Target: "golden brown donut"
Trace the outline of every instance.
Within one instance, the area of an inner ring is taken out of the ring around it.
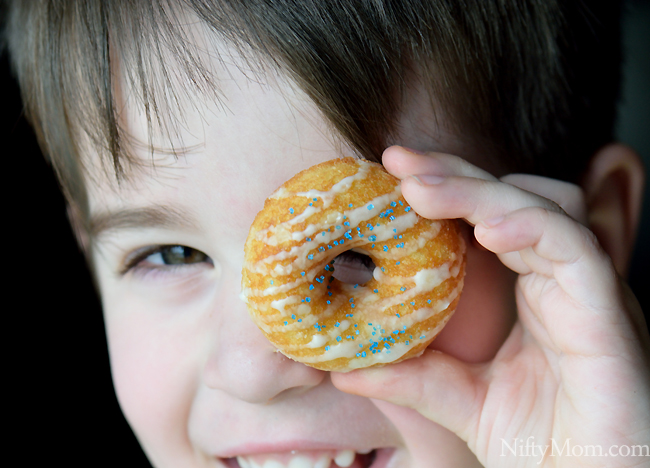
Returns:
[[[254,321],[271,342],[287,357],[318,369],[345,372],[355,369],[397,362],[420,355],[450,318],[458,302],[463,284],[465,264],[465,247],[455,220],[424,220],[408,206],[401,194],[399,180],[386,172],[381,165],[351,158],[328,161],[301,172],[288,181],[266,200],[264,206],[252,224],[245,246],[245,259],[242,275],[242,296]],[[334,258],[349,249],[368,254],[375,265],[372,279],[361,285],[343,283],[333,276]]]

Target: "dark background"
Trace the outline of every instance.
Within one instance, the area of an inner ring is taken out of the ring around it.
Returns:
[[[9,376],[4,380],[9,392],[9,413],[17,415],[13,428],[16,444],[6,448],[26,458],[26,466],[61,461],[67,466],[85,466],[89,463],[98,466],[149,466],[120,411],[112,387],[101,310],[82,257],[73,239],[67,222],[64,203],[51,170],[40,155],[32,133],[22,116],[19,92],[9,73],[7,58],[2,56],[0,74],[2,89],[2,157],[8,214],[3,223],[4,251],[8,253],[7,273],[13,279],[4,288],[4,316],[8,318],[4,330]],[[624,24],[624,37],[626,56],[624,67],[624,87],[618,131],[619,139],[635,148],[650,168],[650,1],[629,1]],[[646,187],[643,217],[630,277],[630,283],[648,316],[650,280],[650,191]]]

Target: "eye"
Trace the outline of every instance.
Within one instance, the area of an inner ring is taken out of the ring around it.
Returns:
[[[350,250],[342,253],[334,259],[334,271],[333,276],[338,280],[345,283],[354,284],[364,284],[373,278],[373,273],[375,265],[371,258],[367,255],[354,250]]]
[[[127,260],[127,264],[122,273],[133,270],[171,270],[176,268],[193,267],[206,264],[212,266],[213,264],[212,259],[204,253],[196,249],[181,245],[167,245],[163,246],[149,247],[134,254],[132,259]]]

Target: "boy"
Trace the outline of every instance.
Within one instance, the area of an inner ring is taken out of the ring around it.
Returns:
[[[187,10],[177,5],[61,2],[32,10],[15,5],[10,18],[9,43],[33,122],[60,175],[81,244],[89,256],[102,296],[116,390],[125,414],[155,466],[373,466],[509,466],[534,464],[604,466],[608,459],[590,453],[568,458],[550,452],[503,453],[519,441],[532,439],[536,448],[550,444],[604,447],[641,447],[648,442],[648,339],[640,310],[614,273],[626,270],[642,180],[637,157],[623,145],[609,145],[617,73],[602,79],[609,84],[590,89],[597,60],[615,59],[604,26],[595,40],[579,6],[487,5],[358,3],[329,5],[301,3],[195,5]],[[376,159],[381,153],[387,170],[403,180],[403,193],[415,210],[429,218],[465,218],[468,262],[465,292],[454,319],[422,358],[376,370],[329,375],[283,358],[263,339],[238,299],[243,240],[265,197],[292,175],[323,160],[354,154]],[[544,177],[512,174],[525,170],[582,182],[582,187]],[[648,460],[615,452],[622,467]],[[606,22],[608,12],[591,12]]]

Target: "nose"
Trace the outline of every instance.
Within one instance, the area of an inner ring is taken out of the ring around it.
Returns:
[[[226,393],[231,396],[249,403],[265,403],[305,392],[321,383],[326,376],[326,372],[320,371],[291,360],[279,353],[252,321],[244,303],[239,298],[240,284],[237,280],[239,275],[231,275],[232,280],[225,280],[220,299],[215,301],[212,317],[208,353],[203,370],[203,381],[206,386]]]

